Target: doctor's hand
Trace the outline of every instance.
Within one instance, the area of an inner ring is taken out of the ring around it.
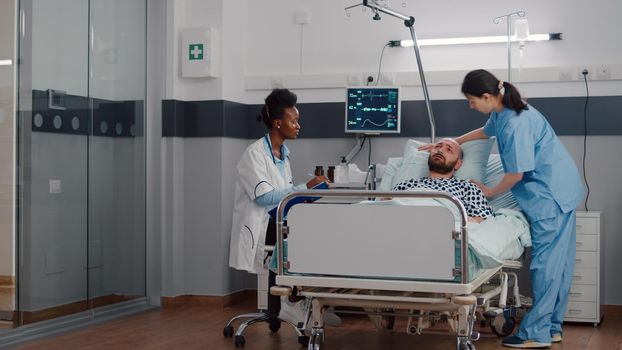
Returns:
[[[493,196],[493,193],[491,189],[478,181],[472,179],[470,182],[478,186],[486,198],[489,198]]]
[[[312,188],[318,184],[322,182],[330,183],[328,182],[330,182],[326,176],[316,176],[314,177],[306,183],[307,190]]]

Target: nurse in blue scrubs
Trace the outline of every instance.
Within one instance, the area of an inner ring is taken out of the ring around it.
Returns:
[[[519,348],[550,347],[551,342],[562,342],[562,323],[567,306],[575,260],[576,222],[575,210],[584,196],[584,190],[579,173],[573,160],[543,115],[533,107],[523,101],[517,89],[510,83],[501,81],[486,70],[474,70],[465,76],[462,86],[462,92],[468,100],[470,108],[490,116],[485,125],[456,139],[459,143],[495,136],[503,166],[506,173],[498,185],[491,189],[478,183],[487,197],[492,197],[511,190],[520,206],[530,221],[532,242],[532,256],[530,269],[533,292],[533,306],[522,321],[518,333],[502,340],[504,346]]]

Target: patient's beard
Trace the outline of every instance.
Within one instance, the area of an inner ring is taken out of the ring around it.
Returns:
[[[428,159],[428,163],[429,169],[430,171],[445,175],[453,172],[456,164],[457,160],[451,163],[446,164],[442,159],[437,162],[434,161],[433,157],[429,157]]]

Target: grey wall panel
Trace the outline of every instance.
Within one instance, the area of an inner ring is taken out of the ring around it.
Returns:
[[[256,139],[266,132],[265,124],[255,121],[262,105],[247,105],[226,101],[191,101],[163,100],[162,136],[191,137],[226,137]],[[302,129],[299,138],[338,138],[349,137],[344,131],[344,102],[328,102],[326,103],[299,103],[297,106],[300,112]],[[584,97],[529,98],[528,102],[543,113],[559,135],[582,135],[584,131]],[[482,126],[487,121],[487,116],[470,109],[465,99],[432,101],[432,107],[436,121],[436,135],[459,135]],[[622,117],[619,112],[622,108],[622,96],[598,96],[589,98],[588,111],[588,135],[622,135]],[[402,101],[401,124],[401,133],[396,135],[386,135],[386,137],[430,137],[430,127],[424,101]]]
[[[528,103],[532,105],[545,115],[551,124],[559,135],[583,135],[584,131],[584,117],[585,97],[569,97],[565,98],[533,98],[528,100]],[[595,96],[589,98],[587,106],[587,129],[588,135],[622,135],[622,96]]]
[[[245,139],[249,137],[249,130],[248,125],[249,123],[247,113],[248,107],[244,104],[228,101],[224,101],[223,106],[223,134],[228,137]]]

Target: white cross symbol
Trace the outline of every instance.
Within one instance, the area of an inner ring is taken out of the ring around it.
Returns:
[[[191,53],[194,59],[197,59],[198,57],[202,52],[198,45],[195,45],[193,49],[192,48]]]

